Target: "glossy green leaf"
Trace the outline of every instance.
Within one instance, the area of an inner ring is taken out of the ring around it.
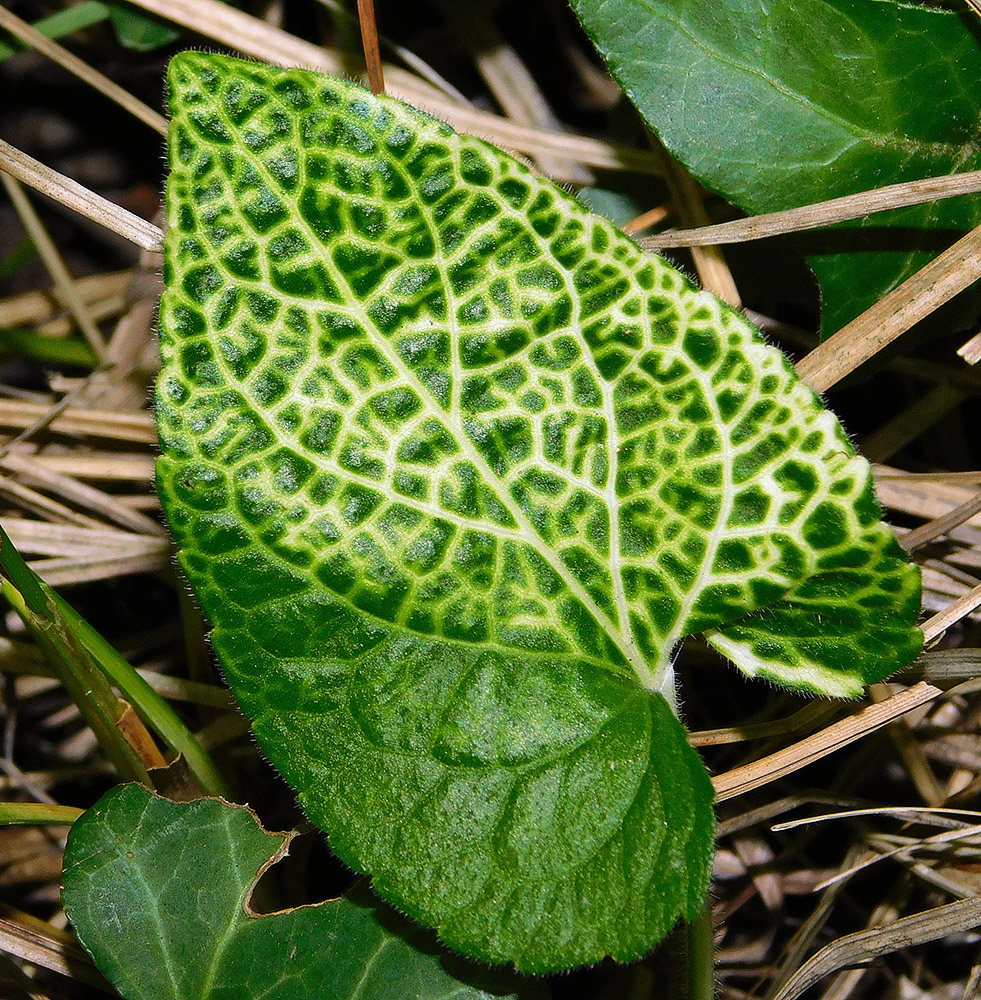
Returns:
[[[548,994],[531,984],[517,984],[515,977],[476,971],[435,952],[425,934],[383,908],[362,890],[344,898],[265,915],[254,914],[249,904],[258,876],[287,853],[291,835],[265,832],[249,809],[210,798],[181,804],[160,798],[139,784],[114,787],[72,826],[65,855],[63,902],[77,935],[101,971],[127,1000],[401,1000],[413,996],[429,1000],[487,1000],[502,996],[543,999]]]
[[[673,648],[685,634],[748,620],[730,639],[737,662],[756,672],[765,644],[744,634],[758,608],[777,608],[791,624],[807,605],[794,595],[808,580],[831,578],[855,625],[895,642],[842,632],[842,642],[875,649],[844,664],[807,640],[806,621],[786,668],[801,689],[855,693],[908,661],[918,648],[918,577],[880,520],[869,472],[830,413],[742,318],[512,158],[406,106],[329,77],[187,52],[172,60],[166,288],[161,307],[160,495],[228,678],[262,745],[345,862],[372,875],[376,890],[468,954],[534,971],[643,954],[679,918],[697,913],[708,886],[713,830],[710,783],[674,714]]]
[[[613,73],[644,118],[694,176],[751,215],[793,207],[897,182],[981,168],[976,121],[981,99],[981,56],[975,15],[882,0],[778,0],[764,5],[750,0],[573,0],[573,7]],[[800,242],[822,286],[822,331],[826,336],[871,305],[952,242],[960,231],[981,224],[981,198],[968,196],[881,215],[819,237],[810,234]],[[976,313],[981,296],[971,300]]]

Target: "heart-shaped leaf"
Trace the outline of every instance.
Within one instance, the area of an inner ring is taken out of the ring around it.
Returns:
[[[426,936],[361,892],[346,898],[267,915],[256,915],[248,908],[252,891],[261,873],[288,852],[289,836],[265,832],[249,809],[212,798],[181,804],[158,797],[139,784],[116,786],[73,825],[66,848],[63,897],[65,909],[81,941],[100,969],[127,1000],[234,1000],[260,997],[264,1000],[401,1000],[409,996],[438,1000],[488,1000],[492,997],[546,997],[534,984],[517,984],[513,976],[468,970],[433,951]]]
[[[166,290],[162,303],[159,490],[188,575],[214,627],[214,646],[261,745],[345,862],[372,875],[377,890],[467,954],[536,971],[643,954],[681,916],[696,913],[706,892],[712,853],[711,785],[673,712],[672,652],[680,637],[707,628],[746,671],[772,675],[773,644],[753,615],[769,607],[792,631],[782,680],[804,689],[853,694],[907,662],[917,651],[918,576],[879,519],[869,468],[813,393],[743,319],[512,158],[413,109],[340,80],[186,52],[172,60]],[[840,647],[811,639],[811,611],[833,608]],[[838,648],[864,650],[843,663]]]
[[[574,8],[611,70],[647,122],[697,178],[751,215],[798,206],[893,183],[981,168],[976,121],[981,98],[981,53],[974,14],[887,0],[726,0],[572,0]],[[861,226],[800,241],[822,287],[822,334],[828,335],[862,312],[952,242],[957,232],[981,223],[981,197],[951,199],[870,217]],[[980,299],[974,294],[972,317]]]

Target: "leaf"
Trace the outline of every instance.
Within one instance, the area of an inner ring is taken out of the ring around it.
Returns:
[[[267,915],[256,915],[248,905],[258,876],[287,853],[292,834],[266,833],[250,810],[211,798],[181,804],[158,797],[139,784],[116,786],[72,826],[65,855],[63,901],[77,935],[93,960],[126,1000],[205,1000],[248,997],[278,1000],[399,1000],[410,995],[431,1000],[476,1000],[504,996],[543,997],[545,993],[528,984],[519,986],[513,977],[466,970],[430,949],[423,933],[383,910],[364,893]]]
[[[33,22],[32,26],[47,37],[56,40],[86,29],[105,20],[109,14],[108,7],[97,0],[84,0]],[[11,36],[5,36],[5,40],[0,42],[0,62],[5,61],[18,52],[29,46]],[[34,249],[32,244],[28,243],[33,254]],[[10,43],[6,42],[6,37],[11,37]]]
[[[869,599],[878,605],[870,625],[899,638],[842,667],[802,644],[812,679],[834,669],[836,690],[884,677],[915,655],[918,576],[879,519],[869,472],[830,413],[743,319],[512,158],[394,100],[373,97],[347,81],[187,52],[170,63],[170,168],[158,407],[160,495],[189,577],[213,626],[213,644],[260,744],[346,864],[371,875],[376,890],[470,956],[536,971],[637,956],[702,904],[710,872],[713,824],[710,782],[664,696],[674,703],[673,650],[685,634],[738,622],[839,563],[874,579],[837,599],[863,619]]]
[[[648,124],[657,131],[669,150],[702,182],[751,215],[785,209],[893,183],[981,168],[977,139],[977,109],[981,102],[981,56],[972,12],[957,13],[882,0],[775,0],[764,5],[746,0],[573,0],[573,7],[609,67]],[[873,216],[862,223],[800,240],[823,291],[822,334],[828,335],[859,314],[955,240],[960,231],[981,224],[981,197],[964,197]],[[976,315],[980,299],[976,293],[969,304]]]
[[[109,5],[109,15],[120,44],[126,48],[139,52],[149,52],[170,44],[180,37],[180,32],[168,24],[162,23],[143,13],[138,13],[126,7],[114,3]]]

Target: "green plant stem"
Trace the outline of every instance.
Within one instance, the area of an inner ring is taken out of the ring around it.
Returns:
[[[146,725],[156,732],[173,751],[182,755],[205,793],[232,798],[230,788],[207,753],[171,707],[104,637],[79,615],[62,597],[52,590],[28,567],[0,526],[0,566],[8,578],[1,583],[3,594],[23,619],[60,680],[78,706],[121,775],[129,779],[149,783],[149,772],[115,726],[121,713],[120,704],[108,682],[116,685]]]
[[[711,900],[706,900],[698,914],[685,924],[684,938],[687,954],[687,985],[686,1000],[713,1000],[715,992],[714,961],[714,929],[712,917]]]
[[[74,807],[45,803],[0,802],[0,826],[23,825],[73,824],[85,811]]]
[[[74,703],[93,732],[103,750],[123,780],[150,783],[149,772],[133,748],[117,729],[116,724],[122,713],[120,703],[103,675],[93,663],[83,648],[47,614],[35,611],[32,604],[38,593],[22,592],[7,578],[0,581],[0,592],[18,614]],[[3,533],[1,562],[7,572],[12,547]]]
[[[166,700],[162,698],[128,661],[96,630],[53,590],[49,592],[59,612],[104,672],[130,702],[146,725],[153,729],[174,752],[182,754],[189,768],[205,792],[233,800],[233,792],[209,755]]]

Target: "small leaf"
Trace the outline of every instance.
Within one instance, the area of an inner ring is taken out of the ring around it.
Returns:
[[[265,832],[248,809],[211,798],[181,804],[158,797],[141,785],[129,784],[112,789],[72,827],[66,849],[63,896],[66,912],[87,952],[126,1000],[211,1000],[260,997],[269,1000],[398,1000],[411,995],[433,1000],[488,1000],[492,997],[516,996],[514,978],[466,970],[463,981],[446,969],[447,958],[429,950],[423,934],[380,907],[364,894],[262,916],[249,910],[249,899],[260,873],[288,852],[289,836]],[[545,996],[539,989],[518,986],[521,997]]]
[[[981,49],[977,43],[974,15],[885,0],[775,0],[766,4],[734,0],[573,0],[573,7],[609,67],[648,124],[657,131],[669,150],[702,182],[751,215],[789,208],[889,184],[981,168],[975,128],[981,97]],[[822,286],[822,334],[829,335],[863,311],[951,243],[958,232],[981,223],[981,197],[961,197],[875,216],[833,234],[809,235],[800,242]]]
[[[180,36],[180,32],[171,26],[156,20],[141,12],[140,13],[114,3],[109,5],[109,15],[120,44],[129,49],[139,52],[148,52],[172,43]]]
[[[847,665],[808,643],[806,621],[794,656],[834,691],[886,676],[913,656],[919,577],[880,520],[868,470],[831,414],[747,322],[557,188],[491,146],[401,104],[340,80],[185,52],[172,61],[166,288],[161,307],[162,373],[158,387],[159,489],[186,571],[213,625],[213,644],[258,740],[343,860],[372,877],[377,891],[469,955],[536,971],[640,955],[705,898],[712,854],[711,786],[672,709],[674,646],[691,632],[726,628],[799,593],[806,582],[840,566],[836,600],[859,628],[870,600],[901,641]],[[734,632],[733,655],[752,671],[754,651]]]

